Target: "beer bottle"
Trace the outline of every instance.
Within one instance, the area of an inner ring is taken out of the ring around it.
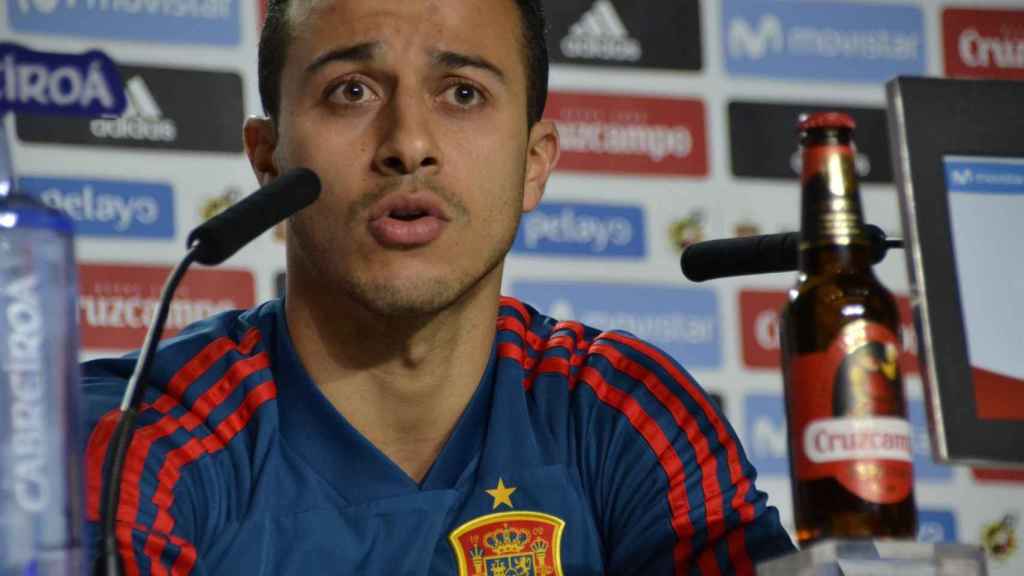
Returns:
[[[873,275],[869,239],[865,232],[855,169],[854,121],[848,115],[831,112],[801,117],[799,128],[802,159],[802,206],[798,280],[782,313],[781,333],[794,509],[798,541],[802,545],[826,538],[914,538],[916,530],[916,510],[913,491],[911,436],[900,369],[899,314],[894,298]]]

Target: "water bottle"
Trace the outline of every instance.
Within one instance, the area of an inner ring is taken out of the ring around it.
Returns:
[[[83,541],[84,521],[83,442],[80,410],[77,323],[77,291],[71,220],[29,196],[12,192],[13,177],[4,135],[0,132],[0,576],[83,576],[85,568]]]

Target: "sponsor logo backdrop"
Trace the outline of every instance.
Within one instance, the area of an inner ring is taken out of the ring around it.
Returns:
[[[554,315],[571,316],[602,328],[619,327],[655,341],[716,394],[760,474],[759,482],[792,528],[786,431],[778,349],[778,312],[796,275],[782,274],[691,284],[678,273],[680,247],[700,239],[795,230],[800,220],[794,121],[800,112],[837,108],[851,113],[858,123],[859,166],[866,217],[893,236],[902,236],[886,134],[884,82],[898,73],[1024,79],[1024,9],[1019,0],[839,0],[821,3],[783,0],[547,0],[552,94],[546,114],[562,131],[563,156],[540,208],[524,217],[505,272],[505,290]],[[8,0],[0,24],[2,38],[30,49],[82,53],[97,47],[119,64],[128,103],[122,115],[94,120],[17,115],[7,133],[23,187],[76,220],[83,357],[123,352],[140,345],[150,309],[167,272],[182,255],[187,231],[257,186],[242,152],[240,125],[245,115],[260,113],[255,61],[264,0]],[[1024,476],[1018,471],[965,470],[930,463],[924,401],[913,357],[916,347],[907,298],[901,298],[907,352],[902,365],[910,395],[921,540],[985,543],[994,554],[988,570],[995,576],[1024,575],[1024,557],[995,545],[1015,529],[1024,510]],[[283,292],[284,244],[270,232],[217,269],[196,268],[187,277],[172,316],[171,332],[220,310],[252,305]],[[895,294],[908,294],[904,257],[897,251],[875,269]],[[982,178],[959,169],[951,178]]]

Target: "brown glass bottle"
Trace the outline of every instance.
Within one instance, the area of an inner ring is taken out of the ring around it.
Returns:
[[[913,538],[917,532],[910,444],[911,435],[899,365],[899,312],[894,298],[874,276],[871,265],[869,240],[865,233],[854,160],[853,120],[843,113],[824,113],[802,118],[799,127],[802,158],[802,215],[798,281],[782,314],[781,332],[794,510],[798,541],[803,544],[826,538]]]

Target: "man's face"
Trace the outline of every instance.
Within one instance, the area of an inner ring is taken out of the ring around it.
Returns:
[[[443,309],[485,279],[500,284],[501,262],[512,243],[521,212],[531,210],[539,201],[547,174],[557,155],[557,138],[547,122],[528,129],[526,115],[526,79],[519,14],[513,0],[335,0],[292,23],[293,35],[282,74],[281,103],[273,160],[278,171],[303,165],[317,171],[324,185],[320,199],[290,222],[289,272],[300,272],[368,309],[385,314],[426,313]]]

